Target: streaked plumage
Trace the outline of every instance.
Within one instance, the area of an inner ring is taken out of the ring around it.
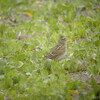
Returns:
[[[55,47],[51,48],[50,52],[45,55],[47,56],[44,56],[43,60],[46,59],[51,59],[57,61],[61,60],[62,59],[66,56],[67,43],[67,39],[63,36],[60,36],[58,43]]]

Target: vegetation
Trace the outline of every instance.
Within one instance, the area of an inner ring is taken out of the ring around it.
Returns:
[[[96,80],[95,76],[100,76],[100,0],[39,0],[41,1],[33,0],[0,0],[0,100],[76,100],[99,100],[100,88],[99,90],[100,83]],[[67,55],[65,59],[58,63],[54,61],[49,60],[45,60],[40,63],[40,62],[43,57],[57,42],[60,34],[64,35],[68,39],[67,44]],[[84,83],[77,79],[72,78],[71,75],[79,75],[79,73],[90,73],[87,75],[92,77]],[[87,86],[91,86],[92,89],[86,90]]]

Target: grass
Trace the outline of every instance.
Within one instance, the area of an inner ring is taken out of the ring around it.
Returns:
[[[84,66],[86,70],[92,76],[100,76],[100,6],[100,0],[47,0],[49,1],[43,0],[38,1],[36,0],[1,0],[0,3],[0,100],[31,100],[76,100],[89,100],[93,99],[98,98],[97,94],[99,90],[99,85],[97,81],[93,78],[86,84],[90,85],[92,89],[88,91],[85,91],[87,85],[80,82],[80,80],[76,80],[72,79],[70,73],[77,74],[81,71]],[[68,39],[67,46],[67,54],[66,58],[59,63],[49,60],[42,61],[42,63],[39,63],[43,57],[57,42],[60,34],[64,35]]]

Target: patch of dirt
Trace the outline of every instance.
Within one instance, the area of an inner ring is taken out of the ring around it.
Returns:
[[[83,85],[84,83],[86,87],[83,91],[83,92],[87,92],[91,90],[92,90],[91,84],[90,86],[86,81],[90,82],[92,78],[92,76],[86,71],[81,71],[78,73],[70,73],[70,77],[74,80],[79,80]],[[100,83],[100,75],[96,76],[94,76],[94,79],[98,82],[96,83]],[[72,94],[73,99],[76,100],[78,99],[79,95],[77,94]]]
[[[26,13],[19,13],[13,14],[13,13],[12,11],[11,15],[8,16],[4,15],[0,15],[0,22],[5,24],[8,25],[12,25],[10,26],[15,25],[15,26],[18,25],[19,20],[20,22],[23,21],[29,21],[33,18],[31,17]]]
[[[26,39],[30,38],[35,34],[19,34],[16,38],[17,40],[24,41]]]

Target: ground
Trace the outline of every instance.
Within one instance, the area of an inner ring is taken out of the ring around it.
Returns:
[[[99,100],[100,88],[100,1],[98,0],[38,0],[40,1],[34,0],[0,0],[0,100],[59,100]],[[67,53],[66,58],[59,62],[47,59],[42,61],[43,57],[51,48],[55,46],[58,41],[60,35],[66,36],[67,40]]]

